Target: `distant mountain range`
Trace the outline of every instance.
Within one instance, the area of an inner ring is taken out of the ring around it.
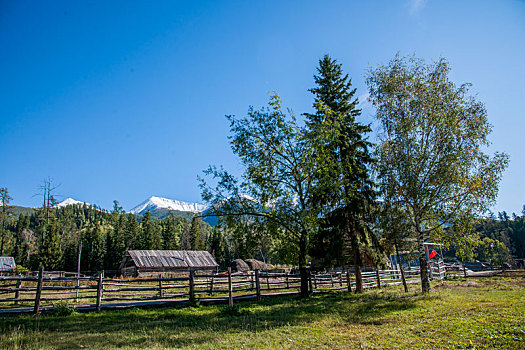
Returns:
[[[208,207],[204,204],[187,202],[176,200],[156,196],[152,196],[127,212],[136,215],[143,215],[149,211],[151,216],[156,218],[161,219],[170,215],[179,216],[190,218],[194,215],[206,211]],[[55,207],[60,208],[69,205],[85,205],[84,204],[90,205],[89,203],[76,200],[72,198],[68,198],[55,205]],[[204,218],[204,220],[213,226],[217,224],[218,220],[213,217],[209,218]]]
[[[142,215],[149,211],[160,209],[165,209],[169,211],[175,211],[195,213],[199,213],[205,210],[207,206],[203,204],[186,202],[164,198],[160,197],[152,196],[129,211],[130,213],[138,215]]]
[[[128,213],[141,216],[149,211],[151,216],[160,219],[173,215],[177,217],[181,217],[190,218],[197,214],[201,213],[205,214],[208,210],[208,206],[204,204],[187,202],[160,197],[155,196],[151,196],[143,202],[128,211]],[[59,208],[65,207],[69,205],[78,205],[82,206],[85,204],[91,207],[91,204],[86,202],[80,201],[69,197],[53,206]],[[17,216],[21,214],[29,215],[35,212],[36,208],[14,206],[10,206],[14,216]],[[204,217],[203,220],[212,226],[218,225],[218,218],[211,216],[209,217]]]
[[[59,203],[54,205],[54,207],[59,208],[64,207],[68,205],[84,205],[85,202],[83,202],[76,200],[72,198],[67,198]],[[85,204],[89,205],[91,204],[87,203]]]

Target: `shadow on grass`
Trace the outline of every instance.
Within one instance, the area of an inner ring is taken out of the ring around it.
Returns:
[[[428,296],[410,295],[387,295],[371,294],[359,295],[337,294],[335,295],[317,295],[307,299],[299,299],[295,297],[283,297],[263,299],[259,302],[244,302],[236,304],[239,310],[230,313],[227,306],[188,307],[184,308],[136,309],[83,314],[75,314],[65,317],[50,316],[36,317],[19,317],[0,319],[0,330],[3,334],[14,333],[13,337],[2,336],[1,348],[12,348],[14,340],[22,345],[30,345],[32,341],[43,342],[39,345],[51,344],[58,348],[77,348],[81,346],[100,348],[105,346],[116,347],[144,347],[155,344],[171,347],[193,346],[216,340],[229,333],[236,332],[254,333],[287,325],[305,324],[322,320],[336,320],[340,322],[363,324],[381,324],[390,313],[415,307],[417,301]]]

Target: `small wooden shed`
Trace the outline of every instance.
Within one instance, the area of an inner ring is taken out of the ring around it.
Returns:
[[[13,257],[0,257],[0,272],[11,272],[15,270],[16,266],[15,261]]]
[[[212,255],[207,251],[168,250],[128,250],[125,255],[120,265],[120,271],[122,275],[127,276],[131,275],[136,276],[140,274],[160,272],[172,272],[184,270],[218,270],[218,265]]]

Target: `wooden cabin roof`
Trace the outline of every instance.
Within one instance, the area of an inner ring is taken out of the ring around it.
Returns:
[[[218,265],[212,255],[207,251],[167,250],[129,250],[126,255],[130,257],[137,268],[152,268],[175,269],[200,268],[216,268]]]
[[[0,271],[13,271],[16,267],[15,261],[13,257],[0,257]]]

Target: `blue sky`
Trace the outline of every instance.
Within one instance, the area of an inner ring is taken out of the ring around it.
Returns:
[[[525,171],[525,120],[521,105],[525,97],[525,1],[259,1],[154,1],[0,1],[0,151],[0,187],[8,187],[15,205],[39,206],[42,200],[33,196],[44,178],[50,177],[60,186],[56,192],[59,199],[71,197],[110,209],[115,198],[128,210],[151,195],[190,201],[201,201],[196,176],[210,164],[221,164],[230,169],[238,169],[239,165],[228,146],[226,114],[244,115],[251,104],[257,108],[266,104],[269,91],[275,90],[297,114],[311,110],[312,98],[307,90],[313,86],[313,75],[319,59],[327,53],[343,64],[363,100],[367,93],[363,78],[367,69],[389,61],[397,52],[416,55],[428,60],[444,56],[452,66],[451,78],[457,83],[471,82],[473,94],[487,106],[490,121],[494,126],[491,151],[506,151],[512,159],[501,184],[499,199],[494,209],[519,213],[525,201],[523,178]],[[373,121],[373,111],[364,103],[363,121]]]

